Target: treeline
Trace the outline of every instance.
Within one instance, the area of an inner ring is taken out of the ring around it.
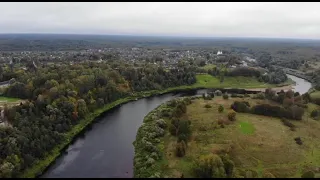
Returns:
[[[261,69],[249,67],[240,67],[229,69],[223,66],[219,66],[221,67],[214,67],[211,69],[207,70],[201,69],[203,70],[198,70],[198,72],[207,73],[213,76],[218,76],[221,80],[225,76],[238,76],[253,77],[257,78],[260,82],[263,82],[273,84],[279,84],[284,82],[288,79],[284,71],[280,69],[271,70],[267,73],[264,73]]]
[[[41,67],[33,71],[23,71],[19,70],[19,76],[16,76],[16,82],[4,91],[5,96],[27,99],[28,100],[24,103],[12,108],[5,108],[5,117],[11,126],[0,127],[0,177],[17,177],[22,171],[31,166],[38,159],[45,158],[46,154],[65,139],[66,134],[75,125],[86,116],[98,108],[122,98],[130,96],[133,92],[152,90],[161,90],[170,87],[181,85],[187,85],[195,82],[195,73],[187,67],[167,71],[160,67],[148,65],[141,67],[134,67],[128,64],[81,63],[72,66],[68,65]]]
[[[266,89],[265,93],[261,93],[257,94],[254,98],[259,99],[268,99],[279,103],[281,105],[260,104],[250,107],[250,104],[247,102],[239,101],[235,101],[230,107],[237,112],[251,113],[255,114],[275,117],[291,119],[296,120],[301,120],[307,107],[306,103],[310,102],[310,97],[307,93],[302,95],[295,93],[291,90],[286,92],[282,91],[278,94],[274,91],[270,89]]]
[[[168,128],[172,135],[178,136],[176,147],[176,156],[181,157],[185,155],[186,151],[186,144],[191,134],[190,123],[192,122],[180,118],[187,110],[187,105],[191,104],[191,98],[183,98],[179,99],[175,99],[163,104],[153,111],[147,115],[144,119],[144,123],[139,129],[134,144],[135,148],[134,167],[134,178],[160,178],[164,176],[161,174],[161,170],[155,163],[163,159],[163,148],[159,148],[160,138],[164,136]],[[164,118],[168,118],[172,119],[170,124],[165,121]]]

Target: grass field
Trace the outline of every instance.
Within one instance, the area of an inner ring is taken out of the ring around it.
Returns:
[[[268,172],[279,178],[282,177],[301,177],[302,170],[309,169],[314,170],[319,177],[320,157],[320,122],[307,118],[308,110],[303,121],[291,121],[296,127],[296,131],[292,131],[277,118],[243,113],[237,113],[237,120],[229,124],[222,128],[217,123],[219,119],[226,120],[231,105],[234,100],[241,100],[238,98],[232,98],[225,100],[220,97],[216,97],[212,100],[207,100],[199,99],[193,100],[193,103],[187,107],[187,112],[182,118],[191,120],[192,137],[188,145],[186,156],[182,158],[177,158],[174,154],[176,138],[168,133],[164,138],[163,142],[165,157],[160,163],[162,164],[162,171],[169,177],[178,177],[183,173],[185,178],[192,177],[191,170],[193,161],[201,155],[224,151],[229,153],[236,166],[236,171],[240,172],[246,170],[255,170],[260,178]],[[251,105],[259,103],[265,100],[256,100],[245,98]],[[224,105],[225,111],[218,114],[218,108],[219,104]],[[303,144],[299,145],[293,140],[297,137],[301,137]],[[213,106],[209,109],[204,107],[207,103]],[[319,108],[312,104],[310,109]]]
[[[259,82],[256,78],[250,77],[244,77],[240,76],[234,77],[225,77],[224,82],[220,83],[220,80],[216,77],[214,77],[208,74],[200,74],[196,76],[197,82],[193,85],[192,86],[200,87],[213,88],[261,88],[276,87],[280,85],[266,84],[268,83]],[[290,80],[289,81],[281,85],[287,85],[292,83]]]
[[[1,96],[0,97],[0,103],[3,102],[17,102],[21,99],[16,98],[12,98]]]
[[[311,93],[310,96],[313,98],[320,98],[320,91],[315,91]]]
[[[210,69],[212,69],[217,66],[213,64],[208,64],[200,68],[202,69],[209,70]]]

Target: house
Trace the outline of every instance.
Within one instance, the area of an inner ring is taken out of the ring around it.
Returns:
[[[217,54],[218,55],[222,55],[223,54],[222,51],[218,51]]]

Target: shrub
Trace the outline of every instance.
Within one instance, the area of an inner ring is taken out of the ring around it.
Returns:
[[[177,135],[177,131],[176,127],[172,124],[170,124],[169,129],[170,134],[174,136],[176,136]]]
[[[210,155],[201,156],[194,162],[193,169],[195,176],[199,178],[225,178],[226,176],[226,174],[222,160],[218,155],[214,154],[208,154]]]
[[[177,143],[176,144],[176,155],[177,157],[181,157],[185,156],[186,152],[186,145],[184,141],[182,141]]]
[[[263,174],[263,178],[276,178],[273,174],[269,172],[266,172]]]
[[[244,94],[244,97],[250,97],[250,95],[248,94]]]
[[[296,126],[288,120],[286,119],[281,119],[281,120],[284,125],[288,127],[293,131],[295,131],[295,128]]]
[[[223,93],[219,90],[217,90],[213,93],[217,96],[221,96],[222,94]]]
[[[311,102],[316,103],[314,104],[320,105],[320,98],[312,98]]]
[[[315,117],[319,116],[319,111],[315,109],[311,112],[310,116],[313,118],[317,118]]]
[[[180,120],[179,123],[178,129],[178,133],[177,133],[178,135],[183,134],[188,137],[192,134],[191,133],[190,122],[185,120]]]
[[[235,101],[231,106],[232,109],[237,112],[243,112],[245,113],[250,112],[249,103],[247,102],[243,102]]]
[[[204,99],[205,99],[206,96],[204,92],[202,95],[203,100]]]
[[[156,121],[156,123],[160,128],[164,128],[163,129],[167,127],[167,126],[166,122],[162,119],[160,119]]]
[[[171,109],[162,109],[161,112],[160,116],[165,117],[171,117],[172,115]]]
[[[304,113],[304,109],[300,107],[299,107],[296,105],[293,106],[289,108],[289,112],[291,113],[291,118],[297,120],[302,120],[302,117]]]
[[[229,97],[230,96],[226,93],[224,94],[223,95],[223,99],[228,99]]]
[[[289,107],[293,105],[294,103],[293,99],[287,98],[286,97],[283,101],[283,106],[285,107]]]
[[[235,164],[234,163],[229,157],[226,153],[225,155],[221,155],[220,158],[221,158],[224,165],[224,167],[227,177],[230,178],[233,176],[234,172],[233,172]]]
[[[245,173],[245,178],[254,178],[258,177],[258,173],[254,170],[247,170]]]
[[[301,177],[302,178],[315,178],[315,173],[312,171],[307,171],[303,173]]]
[[[252,106],[251,112],[255,114],[268,116],[277,117],[282,117],[290,119],[301,120],[304,113],[304,109],[299,107],[295,105],[287,109],[282,108],[284,107],[269,105],[271,104],[260,104],[253,107]]]
[[[290,98],[290,99],[294,97],[294,92],[291,90],[287,90],[289,91],[285,92],[285,96],[288,98]]]
[[[310,94],[308,93],[306,93],[302,95],[302,99],[303,99],[305,103],[309,103],[311,100]]]
[[[208,108],[210,108],[213,107],[209,104],[207,104],[203,107]]]
[[[221,113],[225,110],[224,109],[223,105],[219,105],[218,110],[219,113]]]
[[[253,99],[265,99],[265,97],[264,93],[261,92],[259,93],[255,95],[254,95]]]
[[[301,138],[299,137],[295,138],[294,137],[295,142],[299,145],[302,145],[303,144]]]
[[[184,134],[180,134],[179,133],[177,142],[181,142],[182,141],[187,142],[188,141],[188,137]]]
[[[235,121],[236,119],[236,112],[232,110],[228,113],[228,119],[231,121]]]

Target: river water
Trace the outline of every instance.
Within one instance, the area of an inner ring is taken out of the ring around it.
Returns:
[[[301,94],[303,94],[309,91],[309,90],[312,86],[312,84],[308,81],[301,78],[299,78],[295,76],[287,74],[287,76],[293,80],[297,84],[293,85],[293,91],[298,92]]]
[[[143,121],[144,116],[159,105],[176,97],[183,96],[183,94],[171,94],[173,93],[164,95],[141,99],[136,101],[125,104],[108,112],[105,116],[92,125],[90,129],[84,133],[82,137],[77,138],[64,152],[46,172],[42,176],[42,178],[121,178],[129,178],[133,177],[133,166],[134,148],[132,143],[135,139],[137,131]],[[307,92],[311,86],[311,84],[303,79],[288,75],[292,79],[296,82],[294,89],[301,93]],[[201,94],[206,90],[198,90],[195,94]]]

